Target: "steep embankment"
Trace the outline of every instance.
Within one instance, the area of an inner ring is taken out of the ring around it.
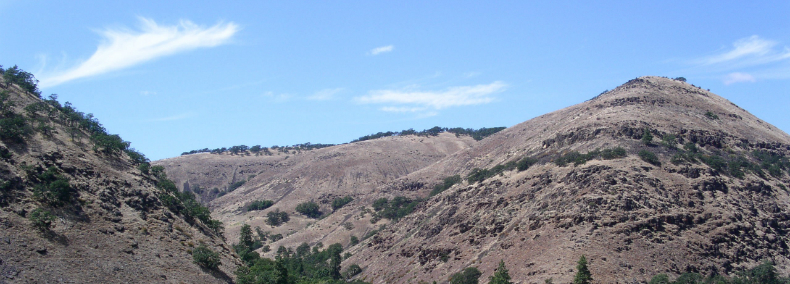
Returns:
[[[233,272],[239,263],[221,237],[194,216],[186,216],[182,208],[173,212],[159,197],[173,196],[156,187],[164,179],[142,172],[134,161],[122,150],[129,146],[118,137],[106,134],[98,121],[77,111],[68,104],[63,106],[54,99],[42,101],[37,95],[25,92],[17,86],[0,83],[0,116],[2,120],[0,132],[0,245],[0,283],[226,283],[232,281]],[[219,269],[206,269],[195,264],[191,253],[202,244],[219,254]],[[171,198],[167,204],[174,208],[184,205]]]
[[[290,154],[278,153],[272,156],[261,155],[193,154],[157,161],[153,164],[164,166],[169,177],[175,181],[182,189],[198,187],[206,191],[214,190],[225,191],[230,185],[244,181],[243,185],[211,201],[212,215],[226,224],[228,240],[238,241],[238,228],[245,223],[273,234],[282,234],[286,238],[270,246],[275,249],[278,245],[296,246],[303,242],[314,243],[321,241],[326,244],[338,242],[347,244],[351,235],[360,236],[374,226],[367,220],[354,215],[359,207],[368,204],[381,194],[373,189],[395,179],[427,166],[448,155],[468,147],[478,142],[468,136],[459,136],[449,133],[443,133],[436,136],[417,136],[413,135],[381,138]],[[304,216],[294,211],[298,203],[315,201],[326,217],[319,221]],[[267,214],[275,210],[287,212],[291,218],[281,226],[270,226],[265,223]],[[272,200],[276,204],[265,210],[248,212],[243,208],[255,200]],[[347,196],[354,199],[335,214],[330,206],[333,199]],[[345,222],[352,225],[339,226]]]
[[[761,260],[773,260],[784,275],[790,266],[787,231],[790,224],[790,182],[786,157],[790,156],[790,136],[719,96],[684,82],[658,77],[641,77],[586,102],[538,117],[507,129],[431,165],[397,180],[393,184],[413,183],[434,184],[442,178],[456,174],[466,177],[476,172],[480,182],[464,181],[425,202],[413,213],[349,250],[354,255],[343,263],[360,263],[364,272],[357,277],[377,283],[403,283],[418,281],[443,281],[468,266],[478,266],[486,279],[503,259],[516,283],[541,283],[552,277],[555,283],[571,282],[576,262],[582,254],[587,257],[594,279],[599,283],[626,283],[647,281],[654,274],[669,273],[672,277],[684,272],[716,273],[725,274],[756,265]],[[525,170],[516,169],[512,163],[529,157],[537,163]],[[618,149],[625,149],[626,158],[614,152],[584,155],[597,149]],[[411,194],[427,195],[430,186]],[[554,162],[565,156],[568,164]]]

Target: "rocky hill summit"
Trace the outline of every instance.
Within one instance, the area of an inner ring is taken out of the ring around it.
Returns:
[[[129,148],[129,144],[116,135],[110,135],[92,115],[80,112],[68,103],[61,105],[54,96],[42,100],[31,75],[14,67],[5,70],[0,85],[0,283],[232,283],[235,269],[240,263],[222,237],[221,224],[210,218],[208,210],[188,195],[178,193],[160,168],[150,166],[143,155]]]
[[[755,266],[764,260],[774,261],[780,273],[786,275],[790,270],[788,229],[790,225],[790,161],[790,136],[723,98],[683,81],[659,77],[639,77],[583,103],[534,118],[493,135],[480,142],[379,188],[388,195],[434,196],[421,203],[414,212],[390,224],[348,250],[352,256],[343,263],[358,263],[363,268],[357,279],[378,283],[413,283],[419,281],[446,281],[451,275],[469,267],[477,267],[486,278],[493,273],[500,260],[504,261],[515,283],[542,283],[549,278],[558,283],[569,283],[573,278],[576,261],[584,254],[596,283],[646,283],[654,275],[667,272],[672,278],[687,272],[728,275]],[[401,184],[424,184],[409,191],[391,191]],[[381,210],[370,203],[369,212]]]

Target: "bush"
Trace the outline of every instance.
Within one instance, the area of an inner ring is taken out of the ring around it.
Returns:
[[[523,158],[516,163],[517,169],[518,171],[522,171],[526,170],[537,162],[537,160],[533,158],[528,157],[524,157],[526,158]]]
[[[401,196],[397,196],[390,201],[386,198],[382,198],[375,201],[373,205],[375,212],[374,217],[385,218],[391,220],[397,220],[409,214],[414,211],[421,201],[422,200],[414,200]]]
[[[573,284],[589,284],[593,279],[589,270],[587,266],[587,261],[584,255],[582,255],[577,263],[576,270],[577,268],[577,272],[574,277]]]
[[[349,279],[358,274],[362,272],[362,269],[359,265],[355,264],[351,264],[343,273],[343,275],[345,279]]]
[[[625,149],[621,147],[614,147],[616,148],[605,149],[600,152],[601,158],[605,160],[609,160],[614,159],[627,157],[627,154]]]
[[[295,210],[300,213],[308,217],[313,218],[319,218],[322,214],[319,209],[319,205],[312,201],[308,201],[310,202],[306,202],[298,204]]]
[[[359,243],[359,239],[355,236],[351,236],[350,239],[350,244],[351,246],[355,245]]]
[[[35,198],[54,206],[60,205],[71,200],[72,189],[67,178],[57,173],[57,169],[54,167],[50,167],[45,171],[37,176],[39,183],[34,186],[33,192]]]
[[[272,206],[275,203],[271,200],[256,200],[247,205],[246,208],[247,211],[262,210],[264,210]]]
[[[646,145],[651,145],[653,137],[649,129],[647,128],[646,127],[643,131],[643,135],[641,139],[642,142]]]
[[[333,200],[331,205],[333,210],[337,210],[341,208],[352,201],[353,201],[353,198],[349,196],[347,196],[340,198],[336,198]]]
[[[475,267],[468,267],[461,272],[453,274],[450,279],[450,284],[479,284],[479,277],[483,274]]]
[[[715,120],[719,119],[718,115],[717,115],[714,113],[710,111],[707,111],[705,114],[705,115],[708,119]]]
[[[237,182],[236,182],[229,185],[227,191],[229,192],[234,190],[240,187],[246,183],[246,180],[242,180]]]
[[[455,175],[453,176],[444,178],[442,182],[442,183],[435,185],[433,190],[430,192],[430,196],[434,196],[448,189],[454,185],[461,182],[462,180],[460,176],[461,175]]]
[[[204,268],[211,269],[217,269],[220,264],[219,254],[206,247],[203,243],[196,248],[192,252],[193,262]]]
[[[656,166],[660,166],[662,164],[661,163],[658,158],[653,152],[646,150],[640,150],[638,154],[640,158],[644,161]]]
[[[46,232],[50,230],[53,222],[55,218],[50,212],[41,208],[38,208],[31,212],[29,218],[33,225],[33,227],[37,229],[42,232]]]
[[[288,212],[280,212],[278,208],[274,211],[267,212],[267,216],[266,223],[271,226],[274,227],[278,226],[289,221],[289,217],[287,213]]]

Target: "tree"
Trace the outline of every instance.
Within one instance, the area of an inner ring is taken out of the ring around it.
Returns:
[[[584,255],[582,255],[577,263],[577,268],[576,266],[577,272],[574,277],[573,284],[587,284],[591,283],[592,279],[591,274],[587,266],[587,261]]]
[[[196,248],[192,251],[193,261],[195,263],[202,267],[209,269],[217,269],[220,264],[220,259],[218,254],[207,247],[203,244],[202,244]]]
[[[684,77],[677,77],[673,79],[679,81],[683,82],[686,82],[686,78]]]
[[[253,245],[253,233],[250,225],[248,224],[243,224],[240,231],[240,237],[239,244],[248,247],[246,248],[251,248]]]
[[[496,271],[493,275],[489,277],[489,284],[512,284],[512,282],[510,282],[511,278],[509,275],[508,271],[503,260],[501,260],[498,267]]]
[[[51,229],[52,223],[56,218],[48,211],[40,208],[38,208],[30,213],[29,218],[32,222],[35,228],[42,232],[47,232]]]
[[[668,284],[672,283],[669,279],[667,274],[659,274],[655,276],[650,280],[649,284]]]
[[[647,145],[651,145],[653,137],[649,129],[647,128],[646,127],[643,131],[643,134],[641,139],[644,144]]]
[[[305,202],[297,205],[296,209],[295,210],[300,213],[308,217],[313,218],[317,218],[321,216],[322,214],[319,209],[319,205],[312,201],[308,201],[310,202]]]
[[[460,272],[452,275],[450,281],[451,284],[479,284],[479,277],[483,274],[475,267],[469,267]]]

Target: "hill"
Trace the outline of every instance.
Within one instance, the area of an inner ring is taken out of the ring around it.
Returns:
[[[684,82],[660,77],[641,77],[583,103],[541,116],[509,128],[433,164],[381,187],[380,191],[406,181],[430,185],[413,192],[390,192],[391,196],[406,194],[425,196],[443,178],[458,174],[464,180],[422,203],[415,211],[350,249],[352,256],[343,263],[359,263],[363,271],[357,278],[376,283],[403,283],[419,281],[442,281],[467,267],[476,266],[487,279],[500,260],[504,260],[515,283],[543,283],[547,278],[563,284],[572,281],[576,261],[584,254],[597,283],[645,283],[655,274],[666,273],[673,277],[686,272],[729,275],[735,271],[753,267],[763,260],[773,260],[784,276],[789,269],[787,228],[790,223],[790,207],[788,203],[790,136],[719,96]]]
[[[31,74],[13,67],[3,71],[3,79],[0,83],[0,220],[0,283],[103,283],[114,282],[137,283],[225,283],[233,281],[234,270],[240,263],[222,237],[221,225],[208,216],[208,211],[186,195],[175,192],[160,168],[151,168],[143,155],[135,151],[117,135],[110,135],[92,115],[80,112],[68,103],[61,105],[54,96],[42,101]]]

